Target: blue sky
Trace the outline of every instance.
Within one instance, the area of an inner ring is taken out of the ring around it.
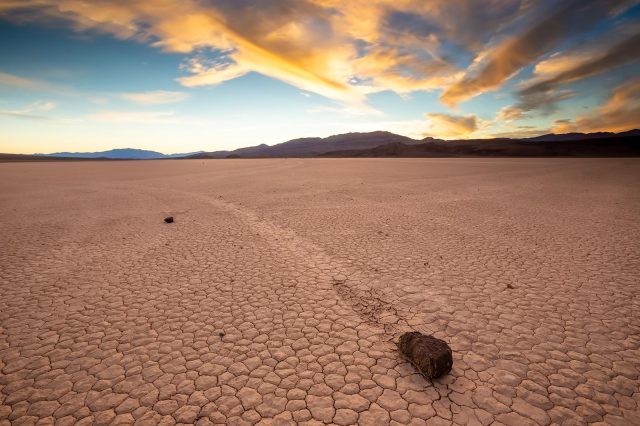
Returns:
[[[429,136],[451,139],[535,135],[550,132],[589,131],[621,131],[640,126],[639,72],[640,10],[637,0],[577,1],[472,0],[444,1],[333,0],[141,1],[26,0],[0,4],[0,152],[23,153],[66,151],[95,151],[121,147],[152,149],[167,153],[228,149],[307,136],[324,136],[352,131],[386,130],[417,138]]]

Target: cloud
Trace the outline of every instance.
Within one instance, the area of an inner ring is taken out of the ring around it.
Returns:
[[[458,116],[440,113],[429,113],[425,116],[429,119],[429,130],[424,135],[445,137],[466,137],[473,133],[479,129],[480,121],[475,115]]]
[[[0,72],[0,85],[32,91],[57,92],[61,91],[61,89],[49,83],[39,80],[27,78],[12,74],[3,72]]]
[[[608,15],[627,5],[632,4],[632,1],[619,0],[597,1],[569,0],[558,3],[551,12],[545,13],[524,31],[517,35],[508,37],[503,41],[495,46],[488,46],[485,53],[478,54],[473,65],[459,81],[446,88],[440,99],[448,105],[453,105],[482,93],[498,88],[506,81],[519,72],[522,68],[531,64],[552,49],[557,47],[572,34],[588,29]]]
[[[56,107],[56,105],[54,101],[39,100],[28,105],[23,108],[16,110],[0,110],[0,115],[12,117],[17,118],[27,119],[44,120],[48,120],[53,119],[49,116],[43,115],[39,113],[50,111]]]
[[[178,78],[179,82],[188,87],[210,86],[254,72],[278,79],[306,91],[356,106],[365,104],[367,94],[387,90],[406,93],[416,90],[434,90],[452,82],[460,70],[450,59],[452,46],[460,44],[459,50],[475,49],[497,29],[502,28],[519,14],[524,0],[436,0],[426,3],[420,0],[354,0],[347,2],[332,0],[229,1],[213,0],[209,1],[185,0],[180,2],[131,0],[127,2],[100,0],[26,0],[1,4],[0,13],[13,20],[64,21],[77,31],[93,30],[150,44],[165,51],[193,55],[183,70],[189,74]],[[427,22],[434,32],[428,33],[421,29]],[[451,37],[453,43],[441,43],[442,37]]]
[[[620,132],[636,128],[640,128],[640,95],[640,77],[633,77],[615,88],[606,102],[587,115],[581,116],[574,120],[559,120],[554,123],[553,131],[557,133],[564,133],[577,131],[584,132],[597,132],[601,131]]]
[[[174,112],[141,111],[101,111],[87,116],[90,120],[103,122],[116,123],[150,124],[163,124],[172,123],[176,121],[174,118]]]
[[[187,56],[177,81],[185,87],[213,86],[255,72],[290,84],[305,92],[314,93],[339,102],[354,110],[365,110],[368,95],[390,90],[403,96],[415,91],[444,90],[440,99],[451,106],[484,92],[498,88],[523,68],[545,59],[535,67],[538,77],[570,66],[544,57],[571,38],[637,1],[633,0],[569,0],[561,2],[550,0],[260,0],[183,0],[179,2],[167,0],[24,0],[0,3],[0,17],[18,22],[64,22],[76,31],[94,31],[144,43],[166,52],[179,53]],[[567,95],[563,92],[541,90],[546,94],[539,102]]]
[[[493,133],[490,136],[493,138],[508,138],[519,139],[535,137],[550,133],[551,130],[547,128],[543,129],[533,128],[535,129],[517,127],[519,128],[511,130]]]
[[[625,39],[613,46],[603,53],[591,58],[583,58],[577,61],[573,61],[569,60],[565,67],[551,77],[533,82],[518,92],[521,97],[535,96],[540,93],[548,92],[560,85],[591,77],[605,72],[617,67],[636,61],[640,58],[640,31]]]
[[[229,80],[237,78],[247,74],[250,70],[240,65],[233,63],[221,63],[215,62],[209,64],[202,60],[197,58],[193,58],[182,68],[193,74],[186,77],[177,78],[182,85],[187,87],[214,86]]]
[[[557,111],[557,104],[562,101],[576,96],[575,92],[567,90],[556,90],[549,88],[548,90],[520,96],[520,101],[516,104],[502,108],[498,113],[496,118],[497,120],[512,121],[526,117],[528,113],[535,110],[540,110],[545,116]]]
[[[320,106],[308,109],[307,111],[312,113],[316,113],[325,112],[333,113],[345,116],[380,116],[384,115],[382,112],[372,107],[365,104],[360,105],[332,106]]]
[[[499,111],[497,118],[506,121],[516,120],[525,117],[527,113],[536,110],[548,115],[557,110],[557,103],[577,95],[575,92],[561,88],[561,86],[602,74],[640,59],[640,51],[637,47],[640,43],[640,31],[626,36],[620,40],[611,41],[608,37],[606,42],[593,45],[586,49],[555,55],[535,66],[533,78],[520,84],[516,94],[519,101],[514,105],[506,107]]]
[[[183,92],[169,91],[164,91],[160,90],[158,91],[137,92],[123,93],[120,96],[125,99],[132,102],[145,105],[177,103],[188,99],[189,95]]]
[[[525,116],[525,111],[521,108],[515,105],[509,106],[504,107],[498,111],[496,118],[497,120],[506,121],[512,121],[520,119]]]

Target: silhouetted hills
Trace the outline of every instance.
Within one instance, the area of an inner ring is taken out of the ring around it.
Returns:
[[[593,157],[602,156],[640,156],[640,129],[621,133],[572,133],[563,135],[550,134],[528,139],[513,139],[507,138],[460,140],[447,141],[430,137],[418,140],[388,132],[354,133],[341,134],[324,138],[301,138],[270,146],[265,144],[228,151],[203,152],[186,158],[263,158],[286,157],[443,157],[478,156],[512,157],[543,156]]]
[[[433,141],[411,146],[395,143],[386,144],[372,149],[335,151],[322,154],[323,157],[635,157],[640,156],[640,136],[623,136],[621,137],[580,139],[568,140],[536,141],[505,139],[485,139],[450,141]]]
[[[54,157],[95,159],[99,158],[104,159],[150,159],[179,158],[193,155],[196,153],[169,154],[169,155],[154,151],[128,148],[124,148],[120,149],[114,149],[106,151],[94,152],[60,152],[48,154],[34,154],[37,156]]]
[[[617,137],[640,136],[640,130],[638,129],[628,131],[619,133],[608,132],[584,133],[549,134],[543,135],[535,137],[523,139],[529,141],[572,141],[590,139],[599,139]]]
[[[310,157],[338,150],[348,150],[367,149],[390,143],[399,142],[409,145],[419,144],[423,142],[403,136],[383,131],[366,133],[349,133],[331,136],[326,138],[312,137],[295,139],[271,146],[263,144],[257,146],[242,148],[231,151],[204,152],[192,156],[189,158],[254,158],[277,157]]]
[[[77,153],[73,152],[61,152],[49,154],[22,155],[14,154],[0,154],[0,161],[40,161],[93,159],[126,160],[183,158],[189,159],[255,158],[316,157],[552,157],[556,156],[569,157],[640,157],[640,129],[619,133],[600,132],[587,133],[549,134],[531,138],[519,139],[501,138],[493,139],[443,140],[430,137],[418,140],[384,131],[365,133],[346,133],[323,138],[316,137],[300,138],[273,145],[262,144],[233,150],[176,154],[169,155],[154,151],[126,148],[106,151]]]

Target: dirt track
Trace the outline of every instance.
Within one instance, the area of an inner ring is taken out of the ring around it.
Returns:
[[[262,421],[379,424],[585,424],[589,423],[640,424],[640,159],[373,159],[289,160],[258,160],[41,163],[0,163],[0,424],[167,424],[256,423]],[[420,330],[449,341],[455,353],[452,375],[429,384],[396,354],[394,343],[400,332]],[[175,224],[162,222],[171,213]]]

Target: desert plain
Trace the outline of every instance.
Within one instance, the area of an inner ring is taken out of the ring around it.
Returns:
[[[0,163],[0,424],[335,424],[456,425],[640,424],[640,159],[484,159],[320,159],[108,161],[102,162]],[[454,365],[450,375],[428,382],[397,354],[396,341],[401,333],[416,330],[446,340],[453,349]],[[169,214],[176,219],[171,225],[162,221]]]

